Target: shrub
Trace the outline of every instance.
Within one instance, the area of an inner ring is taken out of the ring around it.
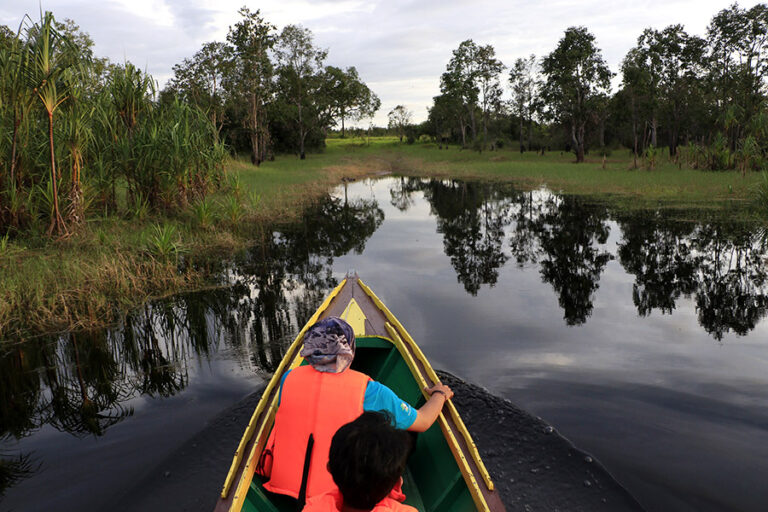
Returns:
[[[204,198],[195,203],[192,208],[193,214],[198,226],[206,230],[212,223],[214,219],[213,202],[208,198]]]
[[[731,164],[732,156],[726,140],[722,133],[718,133],[715,137],[712,143],[707,150],[707,168],[711,170],[725,170],[731,168]]]
[[[183,251],[179,235],[175,226],[171,224],[155,224],[152,229],[152,233],[147,238],[147,248],[148,252],[157,258],[167,262],[172,256],[175,260]]]

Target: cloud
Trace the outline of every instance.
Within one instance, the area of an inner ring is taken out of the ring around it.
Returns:
[[[439,93],[439,78],[458,43],[470,38],[481,44],[493,44],[501,61],[509,65],[517,58],[533,53],[540,57],[551,51],[569,26],[584,25],[593,33],[606,61],[614,72],[643,29],[649,27],[662,28],[670,24],[683,23],[689,32],[703,35],[709,21],[715,13],[729,5],[731,1],[654,0],[636,1],[589,0],[582,2],[551,0],[541,2],[432,0],[407,1],[317,0],[269,0],[250,6],[279,28],[290,23],[299,23],[312,30],[319,45],[329,49],[328,63],[341,67],[356,66],[362,78],[373,86],[383,103],[375,122],[386,125],[386,113],[398,104],[405,104],[414,112],[416,121],[423,121],[433,96]],[[96,53],[116,61],[127,59],[147,69],[163,84],[171,75],[172,66],[195,53],[205,41],[224,40],[229,26],[238,21],[237,12],[245,0],[221,0],[214,2],[199,0],[43,0],[43,9],[52,10],[58,18],[71,18],[95,39]],[[15,29],[26,12],[36,19],[39,11],[39,0],[20,0],[0,6],[0,22]]]

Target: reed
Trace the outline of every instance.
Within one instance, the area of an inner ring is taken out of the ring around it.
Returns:
[[[126,213],[142,220],[151,212],[184,210],[189,203],[210,193],[222,182],[224,163],[229,151],[219,140],[217,130],[204,111],[178,100],[158,101],[154,79],[130,63],[106,68],[78,49],[75,43],[57,31],[57,22],[49,11],[33,24],[28,17],[19,33],[7,44],[0,45],[0,230],[23,238],[46,222],[51,238],[71,235],[96,216]]]

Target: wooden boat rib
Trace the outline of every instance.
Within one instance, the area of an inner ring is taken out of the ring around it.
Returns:
[[[296,337],[267,386],[239,444],[216,507],[216,512],[250,510],[279,512],[295,509],[295,504],[263,490],[260,477],[254,475],[257,462],[274,422],[280,381],[285,372],[302,364],[304,359],[299,356],[303,336],[310,325],[327,316],[337,316],[345,319],[354,329],[357,340],[357,350],[353,367],[389,386],[403,399],[418,407],[428,399],[424,390],[440,380],[417,344],[400,323],[368,286],[355,275],[346,278],[334,289]],[[476,510],[494,512],[503,511],[504,507],[471,437],[453,404],[449,400],[438,419],[439,429],[434,426],[420,435],[404,476],[404,490],[408,498],[405,502],[424,512]]]

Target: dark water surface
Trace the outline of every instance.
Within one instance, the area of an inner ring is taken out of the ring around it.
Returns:
[[[510,186],[391,178],[352,184],[310,209],[301,224],[282,230],[226,267],[221,277],[229,286],[153,303],[128,316],[124,324],[108,331],[73,334],[4,346],[0,358],[0,494],[0,510],[97,510],[143,479],[156,465],[219,414],[265,382],[298,330],[348,269],[356,269],[414,336],[434,365],[484,387],[547,420],[580,448],[593,453],[648,510],[767,510],[768,494],[768,325],[763,321],[768,305],[768,282],[759,233],[751,226],[723,221],[702,212],[621,212],[577,198],[542,191],[520,192]]]

